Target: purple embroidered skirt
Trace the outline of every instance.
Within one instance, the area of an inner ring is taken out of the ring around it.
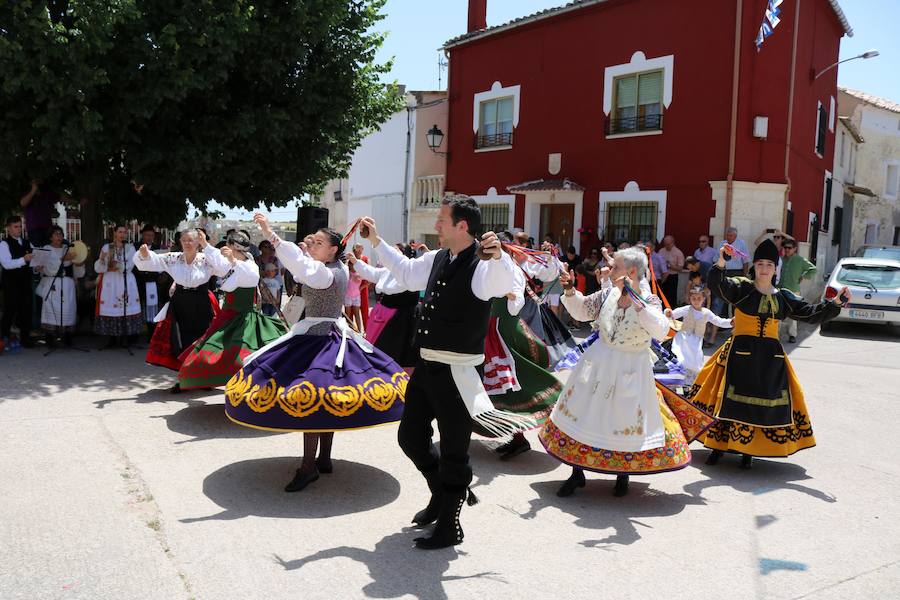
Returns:
[[[342,367],[335,364],[341,345],[341,335],[335,330],[328,335],[296,335],[265,350],[231,378],[225,389],[227,417],[239,424],[256,428],[286,431],[326,432],[364,428],[399,421],[402,415],[406,387],[409,377],[397,363],[376,348],[369,354],[351,337],[347,338]]]

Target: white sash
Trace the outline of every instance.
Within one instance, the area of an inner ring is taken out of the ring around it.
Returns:
[[[315,325],[322,323],[333,323],[342,335],[341,345],[334,364],[340,368],[343,364],[348,337],[352,337],[365,352],[372,353],[375,348],[363,336],[351,329],[344,317],[335,318],[325,317],[307,317],[293,325],[287,333],[246,357],[243,361],[244,368],[260,356],[298,335],[305,335]]]

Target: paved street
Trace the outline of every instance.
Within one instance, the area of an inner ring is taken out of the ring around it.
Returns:
[[[153,599],[516,598],[728,598],[830,599],[895,597],[900,583],[900,446],[895,435],[900,417],[900,332],[839,324],[825,335],[806,329],[790,356],[804,386],[819,446],[783,461],[758,461],[752,472],[739,471],[736,459],[727,457],[715,468],[702,464],[708,453],[695,443],[694,466],[675,473],[635,478],[626,499],[612,497],[612,477],[589,475],[587,488],[564,500],[554,493],[569,471],[544,454],[532,433],[533,451],[505,464],[496,459],[490,443],[475,441],[472,451],[480,505],[462,510],[467,541],[456,549],[427,552],[413,550],[409,520],[426,498],[425,486],[396,445],[396,426],[338,434],[335,443],[335,471],[300,494],[285,494],[281,488],[291,478],[300,448],[299,434],[274,434],[241,428],[225,420],[220,392],[168,395],[172,376],[118,350],[84,354],[60,352],[44,358],[34,351],[0,358],[0,437],[4,454],[0,467],[0,599]]]

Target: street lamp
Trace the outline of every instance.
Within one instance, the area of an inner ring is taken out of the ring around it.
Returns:
[[[836,62],[823,70],[817,74],[814,75],[813,80],[818,79],[822,75],[831,69],[842,63],[857,59],[867,59],[879,56],[879,50],[872,49],[859,55],[840,61]]]
[[[428,146],[434,153],[443,155],[447,154],[437,150],[441,145],[445,134],[440,130],[436,124],[434,124],[431,129],[427,131],[426,138]]]

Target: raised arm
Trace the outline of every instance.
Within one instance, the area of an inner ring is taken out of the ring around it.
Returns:
[[[144,244],[139,251],[134,255],[133,260],[134,266],[139,270],[147,272],[168,272],[168,261],[173,261],[180,253],[169,253],[164,256],[152,251]],[[98,266],[101,262],[105,264],[105,253],[101,251],[101,256],[97,262]],[[99,268],[96,272],[101,272]],[[105,251],[107,247],[103,246]]]
[[[747,288],[752,286],[752,282],[735,278],[731,278],[725,277],[725,270],[726,262],[724,256],[724,248],[720,248],[718,261],[711,267],[708,276],[708,285],[709,289],[717,293],[730,304],[735,304],[751,290]]]
[[[684,305],[671,310],[671,318],[675,320],[684,318],[692,308],[690,305]]]
[[[782,289],[781,293],[787,304],[790,318],[812,324],[818,324],[832,319],[840,315],[841,308],[840,299],[822,301],[814,304],[809,303],[799,296],[788,290]],[[838,294],[847,294],[849,297],[849,291],[845,288]]]
[[[487,301],[493,298],[501,298],[514,291],[515,279],[515,272],[519,270],[509,256],[501,251],[499,258],[492,258],[488,260],[483,260],[477,265],[471,284],[473,294],[481,300]],[[523,279],[522,293],[524,294],[524,277]]]
[[[303,252],[293,243],[285,242],[273,232],[269,237],[275,249],[276,255],[297,283],[307,285],[315,289],[325,289],[331,286],[334,280],[334,274],[325,264],[312,258]]]
[[[354,261],[354,269],[361,278],[376,284],[376,292],[384,294],[391,295],[409,291],[402,283],[397,280],[387,268],[373,266],[361,260]]]

